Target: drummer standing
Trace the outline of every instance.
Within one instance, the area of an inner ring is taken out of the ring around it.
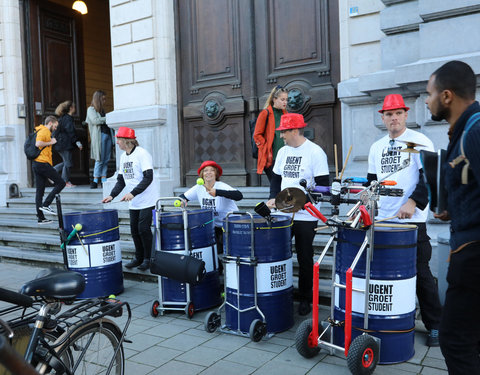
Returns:
[[[316,185],[329,186],[329,172],[326,154],[320,147],[304,137],[303,131],[306,124],[302,115],[292,113],[281,116],[280,126],[275,130],[280,132],[285,144],[278,152],[273,169],[273,174],[270,187],[270,198],[266,205],[270,207],[275,207],[275,197],[282,190],[289,187],[295,187],[304,190],[299,181],[305,179],[308,185]],[[292,229],[292,236],[295,236],[295,244],[299,266],[299,294],[300,298],[299,315],[307,315],[311,310],[310,301],[312,300],[313,276],[313,242],[317,220],[303,209],[295,213]]]
[[[398,94],[386,95],[381,111],[382,120],[387,129],[388,134],[373,144],[370,149],[368,161],[368,182],[382,179],[393,172],[397,172],[387,178],[396,182],[395,188],[403,189],[403,197],[381,196],[379,201],[378,220],[395,216],[399,217],[395,221],[414,224],[418,226],[417,241],[417,269],[416,290],[423,322],[429,333],[427,341],[427,346],[439,346],[438,331],[440,323],[441,309],[437,287],[429,266],[432,249],[426,229],[426,221],[428,214],[428,191],[424,182],[422,166],[418,153],[399,152],[408,146],[404,142],[413,142],[423,146],[417,148],[434,151],[433,143],[424,134],[406,128],[409,107],[406,107],[402,96]],[[410,158],[410,165],[402,170],[401,166]]]
[[[475,99],[477,78],[470,65],[459,61],[451,61],[443,65],[432,74],[427,85],[427,104],[434,121],[446,120],[450,125],[448,133],[449,141],[443,172],[445,172],[445,188],[447,192],[447,211],[435,216],[443,220],[451,219],[450,236],[451,254],[447,277],[448,284],[440,330],[440,344],[450,375],[480,374],[480,358],[479,354],[480,330],[479,310],[480,306],[480,223],[479,215],[480,209],[480,119],[473,119],[480,114],[480,105]],[[464,136],[470,117],[472,125]],[[454,164],[460,158],[461,162]]]

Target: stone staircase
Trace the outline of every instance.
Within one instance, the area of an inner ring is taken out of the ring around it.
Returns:
[[[8,199],[7,207],[0,207],[0,261],[5,262],[13,262],[33,264],[39,266],[63,266],[63,257],[60,248],[60,241],[58,227],[55,223],[46,225],[38,225],[34,206],[35,194],[35,188],[21,189],[21,197]],[[123,261],[133,258],[134,252],[134,246],[130,235],[128,205],[124,203],[112,203],[108,205],[101,204],[102,191],[97,189],[92,190],[87,186],[78,186],[70,189],[66,188],[61,192],[62,209],[64,213],[101,209],[105,207],[118,209],[119,218],[120,240]],[[268,200],[268,187],[246,187],[240,188],[245,198],[237,203],[240,211],[248,211],[254,213],[253,209],[258,202]],[[320,296],[327,299],[330,294],[332,257],[328,255],[321,267]],[[143,272],[136,269],[129,270],[124,268],[124,276],[128,278],[139,279],[147,281],[156,281],[157,277],[148,272]],[[317,253],[322,249],[328,238],[319,234],[315,238],[314,245]],[[293,256],[294,266],[294,285],[297,286],[298,265],[295,252]],[[173,194],[177,196],[184,192],[187,188],[177,188]],[[169,201],[164,203],[164,210],[174,209]],[[199,207],[195,202],[190,202],[189,207]],[[47,195],[51,188],[46,188]]]

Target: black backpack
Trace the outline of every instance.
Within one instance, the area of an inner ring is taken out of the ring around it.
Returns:
[[[36,139],[38,131],[34,131],[33,133],[29,134],[24,144],[24,151],[28,160],[33,160],[35,159],[40,155],[41,151],[35,144],[36,144]]]
[[[255,118],[249,121],[250,139],[251,137],[252,152],[252,156],[254,159],[258,159],[258,148],[255,141],[253,137],[256,125],[257,119],[259,118]],[[269,111],[265,109],[267,112],[267,116],[265,121],[268,122]]]

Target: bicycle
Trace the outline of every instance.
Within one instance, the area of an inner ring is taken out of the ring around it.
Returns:
[[[75,297],[84,290],[85,282],[83,276],[76,272],[50,269],[24,285],[19,293],[0,288],[0,300],[16,305],[0,311],[0,317],[10,319],[1,324],[0,333],[10,333],[17,341],[11,340],[11,344],[21,342],[15,349],[41,374],[109,374],[124,375],[125,360],[122,342],[130,342],[124,338],[132,317],[129,304],[115,299],[97,298],[75,301]],[[123,331],[110,317],[122,317],[124,305],[128,313]],[[24,341],[29,341],[25,349]]]

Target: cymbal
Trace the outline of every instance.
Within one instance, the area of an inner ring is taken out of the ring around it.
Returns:
[[[395,140],[402,143],[403,143],[407,145],[407,148],[422,147],[426,147],[425,145],[419,144],[414,142],[401,140]]]
[[[298,211],[302,209],[306,202],[306,195],[301,189],[292,187],[290,188],[285,188],[276,196],[275,201],[276,208],[284,212],[290,213]]]
[[[419,153],[419,151],[413,148],[407,147],[407,148],[399,150],[400,152],[413,153]]]

